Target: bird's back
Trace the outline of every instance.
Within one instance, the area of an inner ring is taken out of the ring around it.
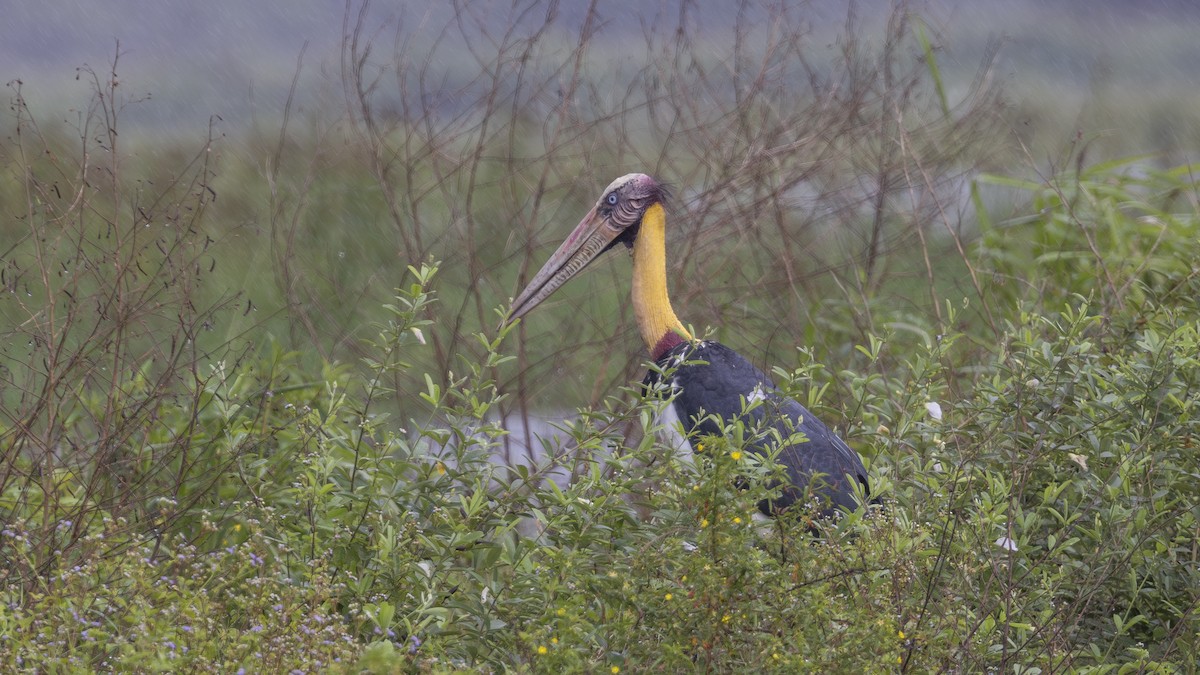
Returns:
[[[735,351],[717,342],[705,341],[677,345],[658,360],[657,365],[666,373],[676,395],[674,406],[689,438],[723,433],[714,417],[730,422],[740,420],[752,429],[773,428],[783,442],[776,459],[786,470],[790,483],[778,498],[760,503],[759,508],[769,515],[786,509],[795,503],[815,500],[823,514],[828,515],[839,509],[853,510],[859,505],[854,495],[856,482],[866,494],[868,485],[865,469],[858,454],[800,403],[781,394],[768,376]],[[748,449],[764,457],[780,443],[773,434],[758,434]],[[652,370],[645,383],[654,384],[661,376]],[[797,432],[803,435],[803,440],[787,443]]]

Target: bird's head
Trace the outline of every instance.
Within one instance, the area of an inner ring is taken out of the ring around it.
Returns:
[[[666,200],[667,189],[649,176],[639,173],[631,173],[616,179],[603,192],[597,202],[513,302],[508,319],[513,320],[525,315],[596,258],[619,243],[632,247],[647,209]]]

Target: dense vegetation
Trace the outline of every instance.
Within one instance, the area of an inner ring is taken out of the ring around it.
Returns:
[[[1200,203],[1191,167],[1161,167],[1147,159],[1089,163],[1083,141],[1041,179],[1014,178],[1002,96],[979,81],[958,101],[948,98],[927,28],[898,12],[877,40],[858,42],[853,20],[832,54],[815,60],[801,18],[778,9],[766,37],[740,23],[727,43],[695,50],[646,42],[645,69],[598,66],[596,28],[585,21],[574,41],[558,40],[554,15],[533,2],[464,56],[460,41],[479,37],[467,8],[457,37],[422,47],[480,61],[477,77],[438,83],[398,37],[395,62],[381,65],[362,25],[346,39],[346,117],[234,143],[213,133],[193,152],[125,145],[116,73],[91,73],[95,95],[74,126],[47,128],[24,105],[16,82],[3,146],[0,332],[0,661],[24,670],[361,671],[418,670],[853,672],[998,671],[1187,672],[1200,652],[1200,409]],[[675,182],[672,246],[681,316],[775,370],[778,383],[837,427],[863,456],[886,508],[847,516],[814,539],[804,513],[764,523],[751,516],[765,492],[762,467],[741,450],[739,429],[684,460],[658,439],[655,405],[634,386],[645,366],[629,319],[624,260],[597,272],[520,326],[497,328],[506,298],[613,175],[640,168]],[[559,416],[555,438],[527,439],[530,418]]]

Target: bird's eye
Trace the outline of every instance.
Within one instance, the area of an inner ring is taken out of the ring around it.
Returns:
[[[618,202],[618,198],[615,193],[611,193],[607,196],[606,200],[609,205],[615,206]]]

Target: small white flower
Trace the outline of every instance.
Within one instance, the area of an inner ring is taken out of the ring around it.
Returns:
[[[683,549],[688,552],[695,552],[698,548],[696,545],[686,541],[683,541],[682,544]]]
[[[426,344],[426,341],[421,330],[414,326],[411,330],[416,339],[419,344],[424,345]]]
[[[1070,453],[1068,453],[1068,457],[1073,461],[1079,465],[1084,471],[1088,470],[1087,458],[1085,455]]]
[[[926,402],[925,407],[930,416],[935,420],[941,420],[943,416],[941,407],[939,403],[930,401],[932,402]]]
[[[747,404],[753,404],[765,400],[766,396],[761,383],[759,383],[750,394],[747,398]]]
[[[1001,536],[996,540],[995,544],[1004,549],[1011,552],[1016,552],[1018,548],[1015,542],[1007,536]]]

